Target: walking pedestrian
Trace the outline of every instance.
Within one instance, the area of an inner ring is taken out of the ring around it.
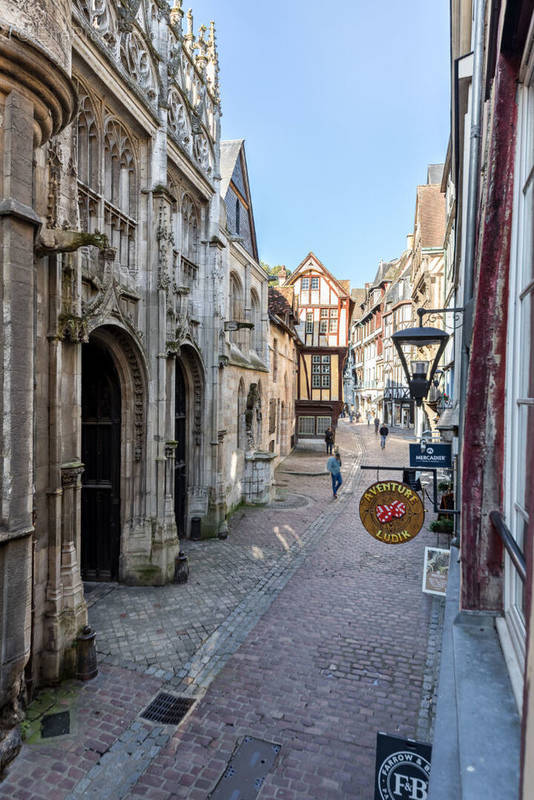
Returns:
[[[326,454],[332,454],[332,452],[334,441],[334,434],[333,430],[330,425],[326,430],[324,435],[326,447]]]
[[[378,417],[375,417],[374,422],[375,431],[375,435],[379,434],[378,433],[379,428],[380,424],[380,421]]]
[[[337,500],[337,493],[339,488],[342,484],[341,467],[342,463],[339,451],[335,450],[335,455],[332,455],[328,458],[326,466],[327,471],[331,473],[333,498]]]
[[[384,422],[380,428],[381,446],[381,448],[384,449],[386,444],[386,439],[389,433],[389,430],[387,426],[386,426]]]
[[[367,414],[367,424],[370,425],[371,416],[372,416],[370,411],[368,411]]]

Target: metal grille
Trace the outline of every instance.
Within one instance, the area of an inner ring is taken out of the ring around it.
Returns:
[[[195,698],[178,697],[164,693],[159,693],[157,696],[140,715],[143,719],[170,725],[175,725],[180,722],[195,702]]]

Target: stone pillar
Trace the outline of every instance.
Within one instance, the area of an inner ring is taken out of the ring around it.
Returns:
[[[11,91],[4,102],[3,136],[0,140],[3,171],[3,182],[0,204],[0,283],[2,290],[0,354],[0,436],[2,456],[0,463],[0,585],[2,589],[0,600],[0,768],[15,755],[10,744],[13,735],[6,731],[23,717],[19,702],[22,697],[24,669],[29,658],[31,641],[33,466],[33,314],[34,282],[33,259],[34,232],[40,221],[32,208],[33,176],[33,105],[17,91]]]

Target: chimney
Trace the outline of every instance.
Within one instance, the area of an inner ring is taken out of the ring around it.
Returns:
[[[278,285],[280,286],[284,285],[285,281],[287,277],[287,273],[286,269],[284,265],[282,265],[278,273]]]
[[[413,249],[414,241],[414,235],[409,233],[406,237],[406,248],[407,250],[411,250]]]

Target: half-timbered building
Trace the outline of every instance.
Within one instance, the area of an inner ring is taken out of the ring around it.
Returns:
[[[353,304],[350,295],[349,281],[338,280],[311,251],[288,279],[286,285],[293,286],[298,302],[303,344],[299,358],[296,410],[297,437],[302,438],[322,438],[327,427],[336,423],[343,406],[343,371],[347,354],[349,325]]]

